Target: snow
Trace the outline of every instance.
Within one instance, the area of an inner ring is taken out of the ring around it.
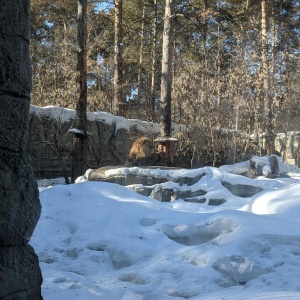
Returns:
[[[142,132],[153,133],[159,133],[160,129],[160,125],[156,123],[149,122],[143,121],[136,119],[128,119],[105,112],[98,111],[100,112],[87,112],[87,117],[88,121],[99,121],[105,123],[109,125],[115,125],[115,132],[121,129],[129,130],[130,128],[134,128]],[[30,113],[38,116],[42,116],[55,119],[62,123],[65,123],[74,120],[76,115],[76,111],[72,109],[67,109],[62,107],[52,106],[40,107],[32,105],[30,107]],[[174,125],[173,126],[178,132],[178,126]]]
[[[218,169],[209,167],[194,170],[122,168],[108,171],[112,174],[120,173],[125,174],[142,172],[158,176],[166,175],[172,177],[196,177],[201,172],[206,174],[189,188],[196,189],[200,187],[207,192],[206,197],[222,196],[227,202],[218,206],[187,202],[183,199],[165,203],[138,194],[127,187],[109,183],[85,181],[83,177],[75,185],[63,185],[61,179],[39,182],[42,211],[41,217],[30,242],[38,254],[44,280],[42,290],[44,300],[103,299],[122,300],[191,299],[218,300],[253,299],[257,300],[276,299],[300,299],[300,222],[300,174],[297,168],[280,163],[279,167],[285,170],[289,176],[272,179],[263,178],[250,179],[240,175],[239,168],[245,169],[249,162],[229,166],[224,166]],[[244,184],[263,188],[263,191],[250,198],[243,198],[233,195],[221,184],[222,180],[234,184]],[[176,184],[176,188],[187,189],[186,185]]]

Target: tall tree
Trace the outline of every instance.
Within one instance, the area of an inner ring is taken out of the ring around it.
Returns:
[[[268,155],[272,154],[274,150],[273,124],[272,103],[272,98],[270,90],[270,78],[269,47],[269,19],[268,0],[262,0],[261,3],[261,68],[260,72],[261,78],[261,96],[260,100],[262,101],[263,110],[261,113],[261,122],[265,123],[262,129],[265,129],[266,137],[266,150]]]
[[[40,216],[41,208],[36,181],[29,162],[28,147],[28,122],[30,103],[31,77],[31,71],[29,53],[29,10],[30,0],[12,0],[8,2],[4,0],[0,0],[1,11],[0,16],[0,75],[0,195],[0,263],[1,267],[0,278],[0,299],[37,300],[42,299],[41,292],[42,278],[37,255],[28,243]]]
[[[77,95],[78,97],[76,109],[75,130],[74,128],[75,137],[73,141],[73,150],[72,173],[72,182],[74,182],[77,177],[84,174],[86,170],[87,166],[87,119],[86,115],[87,109],[87,47],[86,43],[87,37],[87,0],[78,0],[78,33],[77,37],[78,41],[77,66]]]
[[[268,51],[264,51],[261,26],[262,22],[262,1],[177,0],[176,37],[174,59],[172,97],[172,121],[183,124],[199,124],[209,137],[209,143],[213,149],[218,142],[215,127],[234,129],[253,132],[255,125],[259,125],[259,131],[272,131],[297,129],[299,122],[297,115],[299,110],[297,85],[299,60],[299,1],[285,0],[266,1],[268,5],[266,11],[273,12],[267,30],[267,42]],[[88,71],[88,110],[103,110],[113,112],[119,107],[121,115],[125,105],[118,105],[120,99],[126,103],[126,116],[132,118],[145,118],[157,121],[160,116],[157,101],[160,89],[162,49],[161,45],[163,31],[165,0],[122,0],[122,39],[115,44],[115,35],[114,24],[121,24],[115,21],[115,14],[118,10],[119,0],[103,11],[92,9],[92,3],[88,7],[89,32]],[[34,87],[32,95],[35,104],[44,105],[52,104],[75,108],[76,104],[74,100],[76,62],[72,57],[76,45],[75,4],[68,10],[73,0],[50,1],[44,0],[33,0],[33,23],[37,25],[31,36],[32,58],[34,75]],[[114,94],[114,49],[118,44],[122,53],[121,58],[120,89]],[[272,112],[272,129],[266,120],[269,114],[267,110]],[[262,113],[255,123],[255,112]],[[263,52],[267,53],[267,65],[263,63],[265,56]],[[272,100],[271,110],[267,103],[268,98]],[[120,92],[120,96],[113,99],[112,95]],[[153,114],[150,118],[151,104]],[[274,29],[271,36],[271,24]],[[265,90],[269,91],[266,98]],[[265,81],[269,76],[269,83]]]
[[[141,33],[140,40],[139,58],[138,73],[138,80],[137,85],[138,91],[137,96],[137,100],[140,104],[141,101],[142,85],[142,75],[143,69],[142,65],[143,63],[144,41],[145,22],[145,10],[146,8],[144,3],[141,4],[143,4],[142,17]]]
[[[113,113],[116,115],[124,116],[125,102],[123,90],[123,56],[122,58],[123,50],[123,24],[122,26],[123,18],[123,0],[115,0],[115,30],[114,53],[114,92]]]
[[[161,84],[161,93],[160,110],[161,116],[160,120],[161,126],[161,132],[160,130],[161,137],[157,139],[158,143],[158,150],[160,153],[161,159],[163,164],[172,165],[174,164],[174,140],[171,139],[171,120],[172,122],[171,113],[172,91],[172,76],[173,72],[172,63],[174,46],[173,41],[174,26],[175,0],[166,0],[165,8],[163,36],[162,57]]]
[[[152,33],[153,34],[152,41],[151,62],[151,73],[150,94],[150,100],[151,106],[152,118],[153,120],[155,116],[156,104],[156,86],[157,60],[156,55],[157,57],[157,34],[158,28],[157,30],[158,14],[158,9],[157,0],[153,0],[153,10],[154,10],[152,19],[152,28],[153,26]]]
[[[160,109],[161,113],[161,136],[166,137],[171,136],[171,102],[172,94],[171,96],[172,86],[172,70],[173,48],[173,38],[174,22],[175,4],[175,0],[166,0],[165,8],[164,23],[163,37],[162,56],[161,84],[161,105]]]

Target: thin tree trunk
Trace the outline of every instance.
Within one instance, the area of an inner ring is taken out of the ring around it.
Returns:
[[[138,91],[137,100],[140,105],[141,100],[142,82],[142,75],[143,67],[142,69],[143,57],[143,52],[144,34],[144,28],[145,24],[144,20],[145,16],[145,5],[143,5],[142,20],[141,34],[140,41],[139,57],[138,76]]]
[[[152,53],[151,72],[151,84],[150,93],[151,103],[152,119],[154,120],[156,108],[156,96],[155,98],[156,90],[156,65],[157,59],[156,61],[157,43],[157,0],[154,0],[154,9],[153,28],[153,34],[152,49]]]
[[[122,90],[123,86],[123,76],[122,72],[123,65],[122,67],[123,61],[122,57],[123,51],[123,41],[122,43],[123,35],[122,23],[123,15],[122,17],[123,11],[123,0],[115,0],[115,34],[114,57],[114,94],[113,113],[116,115],[124,116],[125,111],[125,104],[124,95]]]
[[[87,99],[87,41],[87,0],[79,0],[78,3],[78,50],[79,48],[78,55],[77,69],[78,91],[78,100],[76,109],[77,113],[78,125],[78,129],[86,131],[86,121]]]

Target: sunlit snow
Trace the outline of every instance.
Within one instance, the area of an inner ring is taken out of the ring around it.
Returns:
[[[298,169],[284,164],[279,164],[289,176],[272,179],[263,178],[251,179],[239,175],[239,169],[245,169],[245,162],[231,166],[224,166],[220,168],[204,168],[205,174],[196,184],[207,191],[206,197],[219,194],[227,201],[220,206],[211,206],[206,203],[192,203],[179,200],[168,203],[161,202],[140,195],[126,187],[109,183],[84,181],[71,185],[58,184],[45,188],[51,181],[39,182],[42,208],[42,215],[30,242],[38,254],[44,280],[42,290],[44,300],[102,299],[119,300],[195,299],[225,300],[244,299],[300,299],[300,179]],[[246,184],[261,187],[263,191],[249,199],[232,195],[221,183],[222,179],[233,184]],[[173,170],[172,176],[192,177],[198,175],[199,170]],[[109,172],[137,172],[137,168],[123,168]],[[152,169],[143,172],[161,173],[167,170]],[[183,189],[187,187],[177,185]]]

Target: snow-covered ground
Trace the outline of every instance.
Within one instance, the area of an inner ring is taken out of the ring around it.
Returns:
[[[101,299],[116,300],[197,299],[223,300],[246,299],[300,299],[300,174],[298,169],[280,163],[280,168],[288,172],[289,177],[272,179],[260,178],[254,180],[238,175],[233,175],[228,172],[237,173],[245,167],[245,163],[218,168],[205,168],[205,175],[195,184],[208,192],[205,196],[223,195],[227,202],[218,206],[211,206],[205,203],[194,203],[178,200],[168,203],[164,203],[142,196],[127,188],[114,184],[99,182],[83,182],[71,185],[56,184],[47,188],[41,186],[48,185],[49,181],[40,182],[40,197],[42,205],[42,215],[30,242],[38,254],[44,279],[42,291],[45,300]],[[243,198],[232,195],[221,183],[221,179],[233,184],[237,183],[265,187],[263,191],[250,198]],[[172,176],[187,176],[187,170],[174,170]],[[151,169],[151,173],[163,171]],[[196,174],[198,170],[189,170]]]

